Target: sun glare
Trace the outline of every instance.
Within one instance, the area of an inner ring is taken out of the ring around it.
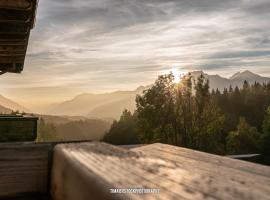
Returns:
[[[174,81],[175,83],[179,83],[181,79],[181,73],[178,69],[172,68],[174,69],[171,69],[172,74],[173,72],[174,77]]]
[[[181,79],[181,77],[185,74],[187,73],[185,72],[181,70],[181,71],[177,68],[172,68],[167,70],[161,71],[161,74],[167,74],[172,73],[174,76],[174,83],[180,83]]]

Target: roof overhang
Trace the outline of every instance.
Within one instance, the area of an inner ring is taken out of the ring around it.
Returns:
[[[39,0],[0,0],[0,74],[7,73],[5,72],[19,73],[23,70],[26,53],[30,32],[34,25],[37,5]]]

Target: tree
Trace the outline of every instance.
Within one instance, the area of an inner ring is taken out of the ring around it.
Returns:
[[[245,118],[239,118],[239,123],[237,127],[237,130],[235,131],[230,132],[227,138],[227,150],[229,154],[240,154],[257,153],[259,152],[260,138],[260,133],[258,132],[256,127],[253,127],[248,124]]]
[[[225,88],[222,93],[217,89],[209,91],[209,81],[202,73],[196,80],[190,73],[182,77],[180,83],[175,84],[173,74],[159,76],[152,87],[136,97],[136,113],[132,115],[135,122],[134,129],[140,142],[145,143],[150,143],[159,142],[182,146],[212,153],[221,154],[259,153],[262,143],[264,152],[268,152],[270,133],[270,111],[264,116],[266,106],[270,104],[270,83],[266,84],[255,83],[251,86],[246,80],[241,87],[234,87]],[[118,121],[113,124],[111,130],[116,132],[121,130],[123,133],[115,134],[115,136],[125,134],[127,129],[121,129],[120,122],[126,122],[131,115],[127,113]],[[119,136],[120,140],[124,136]],[[261,137],[262,130],[264,134]],[[111,135],[107,133],[106,137]]]
[[[195,100],[197,112],[198,117],[197,115],[198,120],[200,120],[200,115],[201,115],[206,104],[210,97],[209,86],[209,80],[205,78],[205,77],[202,73],[195,82],[194,84],[195,92]]]
[[[177,144],[177,128],[175,112],[175,90],[174,75],[171,73],[167,75],[163,75],[159,76],[154,85],[149,89],[143,92],[143,95],[138,95],[136,99],[137,110],[138,116],[138,124],[140,134],[141,132],[141,137],[142,142],[150,143],[155,142],[159,142]]]
[[[266,111],[265,117],[263,123],[262,130],[263,128],[262,143],[262,153],[265,154],[270,155],[270,105]]]
[[[198,134],[197,143],[197,149],[208,152],[219,154],[225,154],[225,150],[224,133],[223,129],[224,125],[225,117],[223,113],[221,111],[214,99],[209,99],[209,101],[204,108],[201,119],[202,119],[201,128]]]
[[[132,115],[131,111],[125,110],[124,110],[121,116],[119,121],[114,121],[110,129],[105,135],[103,139],[104,142],[110,143],[116,145],[121,145],[138,144],[140,143],[138,138],[138,134],[136,128],[136,124],[137,118],[136,120],[136,115]]]
[[[198,79],[194,81],[194,87],[195,91],[194,102],[193,111],[192,130],[190,134],[191,140],[191,147],[197,149],[201,150],[205,150],[205,144],[203,144],[207,136],[208,135],[206,126],[207,126],[208,119],[211,114],[209,112],[213,110],[208,109],[211,107],[210,102],[209,81],[202,73],[198,78]]]
[[[192,113],[194,99],[192,95],[193,87],[192,82],[192,78],[191,74],[186,74],[188,75],[183,76],[180,83],[177,85],[176,90],[176,101],[175,110],[176,108],[177,129],[179,137],[182,140],[177,144],[188,147],[191,145],[192,141],[191,134],[192,130],[193,118],[193,111]]]
[[[137,105],[138,121],[138,125],[143,143],[161,142],[173,144],[210,152],[222,153],[224,155],[225,147],[224,141],[219,147],[220,142],[225,140],[223,134],[224,115],[219,108],[214,97],[210,95],[209,88],[209,81],[202,75],[192,83],[192,77],[190,74],[183,76],[179,84],[175,84],[173,81],[173,74],[160,76],[153,86],[136,99]]]

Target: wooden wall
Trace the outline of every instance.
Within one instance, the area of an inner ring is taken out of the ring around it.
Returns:
[[[49,159],[52,146],[51,144],[25,143],[15,143],[5,144],[1,143],[0,146],[0,198],[8,197],[17,196],[28,194],[42,194],[47,193],[48,189],[49,165]]]

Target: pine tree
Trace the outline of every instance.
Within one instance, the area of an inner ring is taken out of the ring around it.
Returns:
[[[132,114],[129,110],[124,110],[121,116],[119,121],[114,121],[109,131],[104,135],[103,140],[105,142],[110,143],[116,145],[122,145],[139,144],[139,138],[136,125],[137,119],[136,114]]]

